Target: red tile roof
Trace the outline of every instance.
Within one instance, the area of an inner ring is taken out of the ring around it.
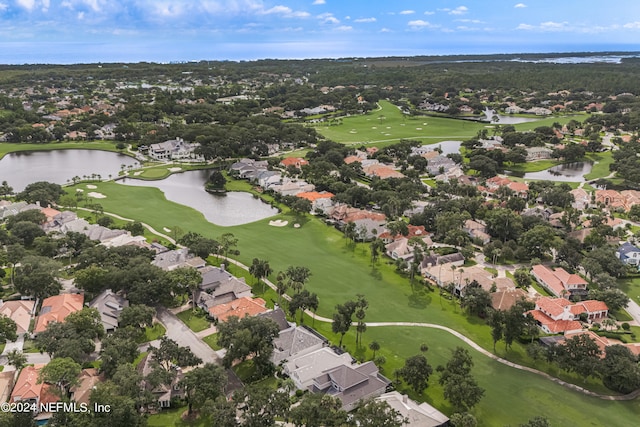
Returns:
[[[312,202],[319,199],[327,198],[331,198],[335,196],[333,193],[327,192],[325,191],[321,192],[317,192],[313,191],[315,192],[307,192],[299,193],[295,196],[306,199]]]
[[[286,167],[291,166],[300,167],[306,165],[308,165],[308,161],[302,158],[296,157],[289,157],[284,159],[279,163],[282,165]]]
[[[84,301],[84,296],[81,294],[63,294],[47,298],[43,301],[41,310],[34,329],[34,333],[38,333],[44,331],[48,323],[53,321],[57,322],[61,322],[71,313],[82,310]]]
[[[56,402],[61,399],[53,393],[51,385],[44,383],[38,383],[39,371],[46,365],[40,364],[41,365],[27,366],[22,369],[11,394],[10,402],[15,402],[32,399],[36,400],[40,403]]]
[[[249,297],[243,297],[228,303],[214,306],[209,309],[210,314],[221,322],[225,322],[229,317],[234,316],[241,318],[248,316],[253,316],[268,311],[266,307],[266,302],[260,298],[253,299]]]

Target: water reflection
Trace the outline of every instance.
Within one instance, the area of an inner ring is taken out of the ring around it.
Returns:
[[[240,225],[264,219],[277,214],[278,210],[245,192],[229,192],[224,195],[214,195],[207,193],[204,189],[204,184],[211,172],[206,170],[189,171],[172,175],[165,179],[156,181],[145,181],[134,179],[126,179],[120,182],[126,185],[136,186],[153,187],[160,189],[168,200],[194,208],[203,214],[208,221],[217,225],[226,226]]]

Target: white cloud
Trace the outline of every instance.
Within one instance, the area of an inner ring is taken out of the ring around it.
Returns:
[[[299,11],[294,11],[290,8],[286,6],[278,5],[262,12],[262,14],[268,15],[271,14],[275,14],[280,15],[287,18],[305,18],[310,16],[309,12]]]
[[[459,6],[449,12],[450,14],[455,15],[462,15],[468,12],[468,8],[465,6]]]
[[[515,5],[514,8],[526,8],[527,6],[527,5],[523,3],[519,3]]]
[[[22,7],[30,11],[33,10],[33,9],[35,5],[35,0],[17,0],[17,4]]]
[[[388,28],[383,28],[379,31],[383,33],[388,33],[392,32],[392,30]]]
[[[436,13],[432,11],[426,11],[425,10],[424,15],[433,15]]]
[[[0,2],[0,11],[3,11],[7,9],[8,7],[8,5],[4,3]]]
[[[532,30],[536,28],[535,26],[528,24],[526,24],[522,23],[518,25],[519,26],[515,28],[517,29],[522,30]]]
[[[313,5],[323,5],[327,2],[324,0],[314,0]]]
[[[408,15],[413,14],[416,12],[413,10],[404,10],[398,13],[402,15]]]
[[[367,23],[376,22],[376,18],[375,17],[371,17],[369,18],[365,18],[355,19],[354,22],[359,23]]]
[[[77,15],[77,19],[79,20],[83,20],[85,15],[85,12],[79,12]]]
[[[628,29],[640,29],[640,21],[634,21],[636,22],[631,22],[623,25],[623,28]]]
[[[334,17],[332,13],[324,13],[317,16],[317,18],[321,20],[321,23],[325,24],[329,23],[332,24],[339,24],[340,22],[341,21]]]
[[[484,23],[483,21],[475,19],[457,19],[454,21],[458,22],[467,23],[479,24]]]
[[[408,22],[408,26],[412,28],[412,29],[429,28],[434,27],[434,25],[427,21],[421,20],[414,20]]]
[[[544,29],[555,30],[561,29],[565,27],[566,23],[567,22],[560,23],[558,22],[548,21],[540,24],[540,27]]]
[[[50,0],[42,0],[42,10],[43,12],[47,12],[49,8],[50,4]]]
[[[354,28],[353,27],[344,25],[334,28],[338,31],[350,31]]]
[[[182,15],[185,11],[183,4],[176,4],[172,2],[166,1],[161,2],[155,2],[153,5],[154,10],[152,11],[157,15],[164,17],[174,17]]]

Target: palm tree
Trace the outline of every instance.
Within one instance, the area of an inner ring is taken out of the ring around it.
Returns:
[[[373,358],[374,360],[376,356],[376,352],[380,349],[380,344],[376,341],[371,341],[369,344],[369,349],[373,351]]]
[[[286,292],[289,286],[288,282],[286,280],[287,277],[285,272],[279,271],[276,276],[276,289],[278,296],[278,306],[280,306],[281,300],[282,295]]]

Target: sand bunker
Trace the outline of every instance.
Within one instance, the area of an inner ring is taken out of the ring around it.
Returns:
[[[417,127],[416,130],[422,130],[422,128],[421,127]]]
[[[171,172],[176,172],[182,170],[182,168],[180,167],[172,167],[167,169]]]
[[[269,221],[269,225],[272,226],[279,227],[283,227],[289,224],[288,223],[288,222],[289,221],[277,219],[279,220],[273,220]]]
[[[296,222],[293,226],[295,227],[293,228],[300,228],[301,225],[297,223]]]
[[[142,174],[144,172],[142,171],[136,171],[135,173],[134,171],[134,176],[138,176]]]
[[[84,192],[84,190],[82,189],[76,189],[76,192]]]
[[[87,183],[86,188],[91,189],[97,189],[97,186],[89,184],[88,185]]]
[[[90,197],[99,199],[103,199],[107,197],[104,194],[96,192],[91,192],[87,194],[89,198]]]

